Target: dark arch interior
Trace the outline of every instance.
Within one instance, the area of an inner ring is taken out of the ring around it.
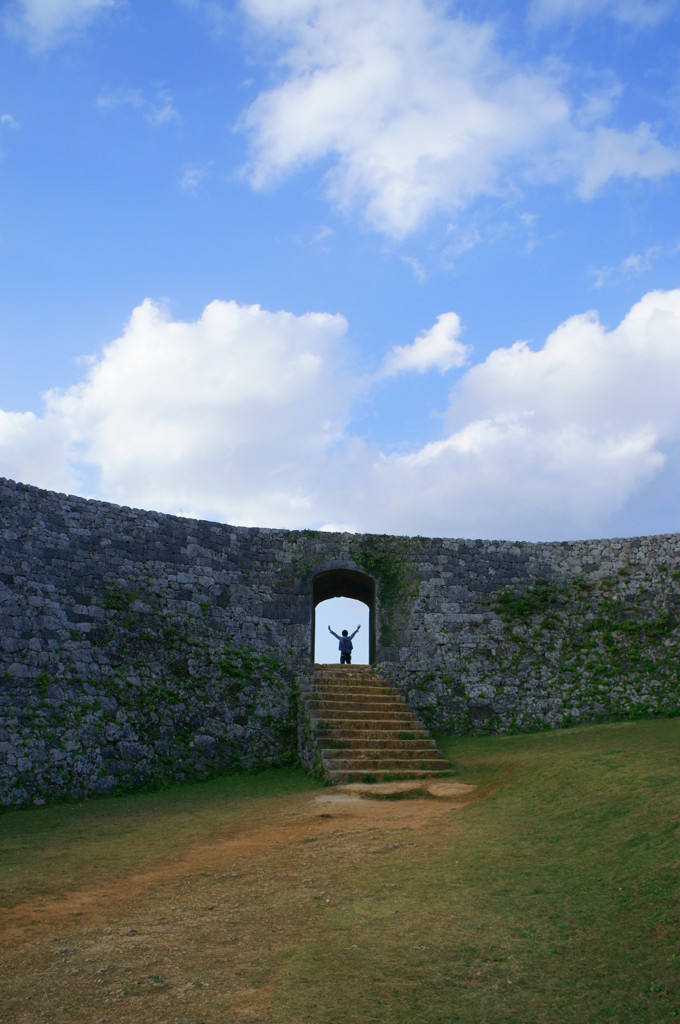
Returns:
[[[313,613],[320,602],[337,597],[343,597],[357,600],[367,604],[369,611],[369,665],[375,662],[375,601],[376,589],[375,582],[369,575],[353,570],[338,569],[322,572],[316,575],[313,582]],[[315,649],[315,615],[312,614],[311,656],[313,662]]]

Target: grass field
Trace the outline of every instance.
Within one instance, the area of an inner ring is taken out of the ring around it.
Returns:
[[[2,946],[0,1020],[20,1024],[32,1022],[202,1024],[257,1022],[264,1024],[448,1024],[454,1022],[533,1024],[644,1024],[680,1020],[680,719],[616,724],[521,736],[441,740],[462,781],[477,786],[467,803],[432,799],[328,802],[329,791],[292,769],[231,777],[159,793],[4,814],[0,819]]]

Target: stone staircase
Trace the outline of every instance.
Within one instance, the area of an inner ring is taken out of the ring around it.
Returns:
[[[442,775],[450,766],[399,694],[368,665],[316,665],[304,707],[314,743],[328,781],[338,783],[384,781],[396,778],[420,778]]]

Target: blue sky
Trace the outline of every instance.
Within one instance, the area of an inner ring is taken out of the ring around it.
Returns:
[[[0,474],[60,491],[237,524],[534,540],[666,532],[680,530],[680,7],[674,0],[545,0],[446,3],[422,0],[173,0],[8,0],[0,20]]]

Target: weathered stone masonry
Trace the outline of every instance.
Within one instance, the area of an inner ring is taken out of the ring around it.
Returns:
[[[0,480],[0,804],[19,805],[57,796],[87,796],[165,780],[203,776],[230,766],[278,763],[297,754],[297,692],[311,671],[314,601],[340,591],[372,602],[372,648],[378,669],[395,683],[427,727],[454,732],[540,728],[612,716],[677,714],[680,706],[679,661],[680,535],[618,540],[541,544],[373,536],[240,528],[129,509]]]

